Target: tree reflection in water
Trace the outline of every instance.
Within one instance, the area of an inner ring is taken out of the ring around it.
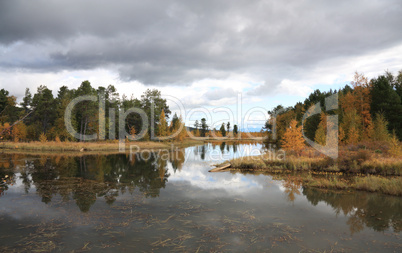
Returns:
[[[135,155],[132,159],[126,154],[112,155],[66,156],[54,155],[29,156],[18,154],[3,154],[0,160],[0,197],[6,192],[9,186],[18,182],[23,184],[26,193],[35,188],[43,203],[50,203],[56,195],[61,196],[63,202],[73,200],[82,212],[88,212],[98,198],[104,198],[106,203],[112,204],[119,195],[127,192],[131,194],[136,190],[142,193],[146,197],[157,197],[160,193],[160,189],[165,187],[170,176],[167,169],[170,165],[174,173],[181,170],[185,161],[185,153],[183,149],[179,151],[167,151],[163,154],[151,153],[146,157]],[[371,228],[377,231],[384,231],[391,228],[396,232],[400,232],[402,227],[402,199],[398,197],[363,192],[327,191],[311,188],[302,188],[301,181],[295,180],[296,177],[287,176],[281,183],[285,189],[284,193],[288,201],[294,201],[298,195],[303,196],[315,207],[321,201],[332,207],[337,214],[343,213],[349,217],[347,223],[352,234],[360,231],[367,227]],[[201,146],[196,151],[199,156],[205,158],[207,146]],[[226,150],[226,144],[212,144],[213,148]]]
[[[364,192],[356,192],[334,191],[325,190],[313,188],[308,188],[302,187],[302,181],[300,177],[287,176],[282,183],[282,185],[285,189],[285,193],[288,201],[294,201],[297,195],[303,194],[312,205],[315,206],[322,201],[332,207],[337,214],[343,213],[348,219],[347,223],[352,234],[356,233],[364,229],[365,226],[373,229],[376,231],[384,231],[391,227],[397,233],[401,231],[402,227],[402,202],[400,197]]]
[[[174,152],[167,151],[163,154],[151,153],[144,157],[137,155],[132,156],[132,160],[128,155],[123,154],[117,155],[92,155],[76,157],[77,156],[47,156],[43,155],[36,159],[25,159],[26,156],[18,155],[5,155],[0,162],[0,175],[2,179],[7,176],[7,180],[2,181],[0,188],[2,193],[8,189],[8,185],[13,184],[18,177],[24,185],[26,194],[34,185],[38,195],[42,197],[42,202],[49,203],[56,194],[60,195],[64,201],[75,200],[76,204],[82,212],[88,212],[99,197],[103,197],[108,204],[112,204],[120,193],[130,192],[132,194],[136,188],[147,197],[159,197],[160,189],[165,187],[169,177],[167,167],[170,162],[175,172],[181,169],[185,159],[185,154],[184,150],[178,150]]]

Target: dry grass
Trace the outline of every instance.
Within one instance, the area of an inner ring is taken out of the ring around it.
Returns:
[[[119,152],[119,145],[118,141],[86,142],[61,142],[51,141],[49,142],[31,142],[27,143],[23,142],[4,142],[0,143],[0,149],[8,151],[30,152],[34,151],[61,152],[78,152],[82,151],[89,152]],[[149,141],[133,142],[129,142],[125,143],[126,150],[129,151],[130,145],[135,145],[142,149],[165,149],[169,148],[173,145],[178,147],[189,146],[197,144],[202,144],[202,142],[189,139],[179,143],[171,142],[157,142]]]
[[[319,170],[323,168],[328,168],[335,169],[329,165],[331,165],[327,158],[319,157],[296,157],[292,156],[282,160],[269,157],[269,155],[262,156],[253,156],[234,159],[230,161],[233,168],[248,170],[257,170],[272,171],[281,170],[302,171]]]
[[[342,172],[348,174],[370,174],[388,176],[400,176],[402,172],[402,159],[400,158],[388,157],[382,154],[377,154],[366,151],[351,152],[342,152],[337,160],[335,160],[322,156],[300,156],[290,155],[286,156],[286,159],[277,159],[266,154],[262,156],[244,157],[231,160],[232,168],[246,170],[260,170],[267,171],[286,170],[295,171]]]
[[[335,176],[328,178],[314,178],[310,176],[306,177],[303,181],[303,185],[309,187],[323,188],[327,189],[348,190],[352,189],[357,190],[373,192],[381,193],[385,194],[398,196],[402,196],[402,177],[385,177],[369,175],[362,177],[358,176],[348,179],[340,178]]]
[[[361,164],[361,168],[362,172],[367,173],[373,174],[390,175],[396,175],[400,176],[402,171],[402,159],[386,157],[380,157],[378,158],[372,158],[366,161],[365,161]]]
[[[373,192],[397,196],[402,196],[402,177],[386,177],[369,175],[367,176],[359,176],[347,177],[343,176],[338,173],[323,173],[315,176],[311,173],[307,174],[299,173],[295,176],[291,176],[288,174],[283,173],[281,174],[274,174],[273,177],[278,180],[284,180],[286,184],[294,184],[295,182],[300,184],[304,187],[311,187],[324,189],[341,190],[353,190]]]
[[[402,196],[402,177],[395,177],[389,178],[377,176],[373,176],[369,175],[370,176],[362,177],[356,177],[355,180],[354,184],[351,185],[354,189],[367,191],[374,192],[380,192],[386,194],[400,196]]]

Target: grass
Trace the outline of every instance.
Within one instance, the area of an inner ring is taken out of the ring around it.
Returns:
[[[361,164],[361,170],[366,173],[374,174],[393,175],[401,175],[402,169],[402,159],[399,159],[391,157],[382,157],[378,158],[373,158],[369,160],[365,161]]]
[[[291,155],[282,160],[269,157],[267,154],[260,156],[251,156],[234,159],[229,161],[233,170],[237,169],[245,171],[259,171],[277,174],[288,175],[296,173],[302,182],[303,186],[310,187],[340,190],[357,190],[381,193],[398,196],[402,196],[402,179],[401,175],[402,169],[402,159],[398,158],[388,157],[378,154],[365,154],[357,152],[344,157],[340,157],[337,161],[321,156],[312,157],[304,156],[299,157]],[[305,176],[307,172],[309,176]]]
[[[280,170],[297,171],[334,172],[342,172],[346,174],[368,174],[388,176],[402,176],[402,158],[388,157],[381,154],[372,153],[350,152],[348,153],[344,153],[336,160],[322,156],[300,156],[290,155],[283,159],[278,159],[269,155],[269,153],[259,156],[253,156],[237,158],[230,161],[232,168],[246,170],[251,170],[274,171]]]
[[[303,186],[329,189],[346,190],[358,190],[363,191],[376,192],[385,194],[398,196],[402,196],[402,177],[386,177],[371,175],[366,176],[357,176],[347,179],[340,178],[336,176],[328,178],[314,178],[310,176],[303,180]]]
[[[279,170],[302,171],[319,170],[322,168],[326,168],[325,172],[326,171],[338,171],[337,167],[331,166],[331,162],[327,159],[322,157],[289,157],[283,160],[277,159],[270,159],[267,154],[262,156],[252,156],[239,158],[229,161],[233,168],[248,170],[253,170],[274,171]]]
[[[17,151],[21,153],[26,152],[36,152],[41,151],[52,152],[78,152],[82,151],[89,152],[105,152],[110,153],[119,152],[119,145],[118,141],[80,142],[63,142],[50,141],[46,142],[4,142],[0,143],[0,149],[3,149],[3,151]],[[203,143],[202,141],[198,141],[189,139],[187,139],[182,142],[157,142],[151,141],[129,142],[125,143],[126,151],[130,151],[129,150],[130,145],[137,145],[141,149],[166,149],[171,148],[171,144],[177,147],[184,147]]]
[[[367,191],[374,192],[379,192],[387,194],[392,195],[402,196],[402,178],[400,177],[395,177],[389,178],[377,176],[373,176],[369,175],[370,176],[363,177],[359,177],[355,178],[355,181],[352,185],[354,189]]]

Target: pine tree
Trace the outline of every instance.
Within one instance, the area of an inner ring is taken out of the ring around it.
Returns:
[[[300,154],[301,150],[305,147],[304,139],[302,133],[302,128],[301,126],[297,127],[297,122],[294,118],[290,123],[290,124],[289,128],[287,128],[283,136],[281,143],[284,150],[289,151],[293,150],[294,151],[298,154]]]
[[[238,134],[238,126],[235,124],[233,127],[233,132],[236,137]]]
[[[225,125],[223,122],[220,128],[220,131],[223,137],[227,136],[226,135],[226,132]]]
[[[398,93],[394,88],[393,80],[392,75],[388,74],[387,76],[382,75],[375,79],[371,80],[372,84],[372,88],[371,93],[372,97],[371,110],[372,114],[379,113],[383,112],[385,118],[388,122],[388,129],[391,133],[395,129],[397,137],[401,140],[402,138],[402,103],[401,98]]]

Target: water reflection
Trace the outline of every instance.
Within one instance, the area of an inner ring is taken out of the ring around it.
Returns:
[[[94,155],[77,157],[71,156],[47,156],[43,155],[36,159],[32,157],[25,160],[22,155],[5,155],[2,157],[1,172],[1,178],[5,178],[7,174],[7,180],[2,182],[1,188],[2,194],[18,179],[24,186],[25,192],[28,193],[30,189],[34,188],[44,203],[49,203],[55,195],[59,194],[64,200],[74,199],[77,205],[82,212],[87,212],[94,203],[98,197],[104,197],[107,203],[112,204],[120,192],[132,192],[137,189],[148,197],[155,197],[159,196],[160,189],[165,187],[170,174],[168,173],[167,164],[170,163],[174,170],[181,170],[185,155],[181,152],[177,152],[178,156],[170,155],[168,160],[163,159],[155,153],[149,153],[149,157],[141,158],[134,156],[130,157],[126,155],[110,155],[104,156]]]
[[[397,233],[401,231],[402,227],[402,202],[400,198],[392,196],[387,196],[363,192],[350,193],[325,191],[311,188],[303,188],[303,193],[311,204],[315,206],[321,201],[322,201],[331,206],[336,213],[337,214],[343,213],[349,217],[347,223],[349,226],[351,234],[356,233],[364,229],[365,226],[381,232],[391,228]]]
[[[200,246],[213,242],[218,252],[224,249],[263,251],[268,247],[277,247],[281,243],[286,243],[281,250],[299,251],[306,248],[332,250],[332,246],[327,245],[314,248],[316,238],[308,238],[309,232],[340,226],[339,231],[335,230],[326,238],[329,240],[346,231],[352,235],[362,235],[361,242],[366,243],[364,236],[370,235],[369,231],[386,243],[391,230],[395,233],[400,233],[402,227],[401,220],[402,198],[362,192],[353,193],[325,191],[301,187],[301,181],[294,177],[276,178],[264,173],[207,173],[211,165],[236,157],[249,154],[251,148],[261,149],[262,145],[254,143],[245,144],[227,143],[211,143],[182,150],[174,150],[137,154],[131,157],[125,154],[113,155],[84,155],[80,156],[3,154],[0,158],[0,203],[4,206],[0,210],[0,221],[12,222],[10,218],[29,209],[24,216],[30,218],[51,215],[65,218],[64,213],[72,213],[70,222],[75,219],[93,219],[93,223],[87,222],[98,229],[104,227],[111,228],[121,223],[121,232],[127,233],[147,245],[154,243],[162,250],[164,241],[175,242],[175,247],[180,250],[182,237],[194,243],[181,250],[196,251]],[[7,241],[1,238],[6,232],[0,229],[0,242]],[[17,235],[22,231],[9,225]],[[201,250],[208,251],[212,249],[206,246],[201,246]],[[293,247],[289,246],[290,242],[303,244]],[[169,237],[171,231],[179,240]],[[342,242],[345,248],[355,247]],[[35,209],[35,203],[45,203]],[[338,221],[338,216],[342,218],[342,223]],[[82,225],[78,221],[77,228]],[[152,247],[143,251],[151,251]]]

